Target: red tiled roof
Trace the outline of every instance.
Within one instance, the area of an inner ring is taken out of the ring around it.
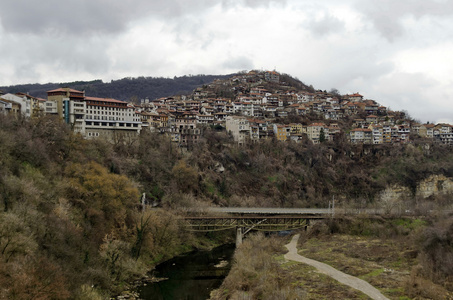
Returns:
[[[357,128],[350,131],[355,132],[360,132],[358,131],[366,132],[370,132],[373,130],[369,129]]]
[[[57,88],[59,89],[55,89],[53,90],[47,91],[47,93],[52,92],[66,92],[68,91],[72,93],[83,93],[83,91],[80,91],[73,89]]]
[[[90,97],[85,97],[85,100],[92,101],[108,102],[113,103],[123,103],[127,104],[127,102],[110,98],[106,98]]]

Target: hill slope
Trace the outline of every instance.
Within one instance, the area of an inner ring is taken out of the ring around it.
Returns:
[[[43,98],[47,97],[46,91],[62,87],[69,87],[79,90],[85,90],[87,95],[95,97],[102,97],[113,98],[125,101],[135,101],[146,98],[152,99],[184,93],[190,92],[197,87],[210,83],[216,79],[224,79],[233,75],[192,75],[172,78],[154,77],[139,77],[135,78],[129,77],[109,82],[104,82],[101,80],[70,82],[62,83],[32,84],[25,84],[9,86],[0,86],[0,90],[6,93],[28,92],[32,96]]]

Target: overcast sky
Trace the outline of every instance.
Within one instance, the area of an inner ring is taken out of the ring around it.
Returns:
[[[169,77],[193,74],[224,74],[253,69],[274,70],[289,74],[318,89],[327,90],[336,87],[342,94],[357,92],[395,110],[407,110],[411,116],[422,121],[453,123],[453,0],[322,0],[314,1],[292,0],[30,0],[0,0],[0,86],[24,83],[41,83],[101,79],[105,81],[131,76],[158,76]]]

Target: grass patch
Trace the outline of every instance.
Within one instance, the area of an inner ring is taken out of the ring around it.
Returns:
[[[386,295],[394,299],[400,297],[406,296],[404,289],[400,289],[409,278],[409,271],[411,267],[417,263],[415,257],[407,256],[403,254],[407,251],[407,245],[388,238],[384,239],[373,237],[336,234],[322,236],[312,239],[308,239],[299,249],[299,253],[304,256],[326,263],[343,272],[363,279],[382,291]]]
[[[375,277],[383,273],[386,270],[383,268],[378,269],[374,270],[369,273],[359,277],[362,279],[365,279],[371,277]]]
[[[427,225],[427,222],[423,220],[419,219],[411,219],[405,218],[403,219],[396,219],[391,222],[396,225],[397,225],[409,230],[414,230],[423,227]]]
[[[291,284],[300,288],[305,291],[304,299],[369,299],[366,295],[350,287],[340,283],[328,276],[317,272],[315,268],[298,262],[288,261],[282,265],[282,268],[292,274],[292,279]]]

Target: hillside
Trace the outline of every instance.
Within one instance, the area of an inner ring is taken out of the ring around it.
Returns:
[[[388,299],[452,299],[453,293],[451,276],[453,268],[451,247],[448,246],[453,237],[449,232],[453,224],[451,218],[447,216],[439,218],[381,218],[336,216],[332,219],[318,222],[305,231],[298,232],[300,236],[297,248],[300,255],[328,265],[351,276],[362,279],[376,288]],[[300,263],[282,255],[288,251],[282,246],[289,243],[288,237],[268,236],[259,233],[250,235],[236,251],[231,270],[219,289],[212,292],[210,300],[218,300],[247,298],[260,299],[371,299],[358,290],[339,282],[326,274],[333,271],[321,272],[308,264]]]
[[[385,189],[396,185],[407,189],[411,194],[397,203],[389,203],[405,210],[423,213],[430,210],[451,209],[453,202],[450,193],[435,193],[426,198],[416,194],[418,185],[433,174],[453,178],[453,153],[450,146],[431,139],[416,137],[409,143],[370,145],[349,143],[344,133],[317,144],[305,137],[297,142],[269,138],[241,145],[221,126],[202,125],[199,142],[184,149],[158,131],[142,130],[136,139],[113,143],[103,139],[85,139],[56,117],[47,115],[30,118],[0,114],[0,250],[0,294],[6,299],[22,299],[29,295],[43,299],[92,299],[113,294],[123,289],[128,282],[143,275],[155,264],[182,251],[203,246],[207,238],[187,234],[174,218],[188,207],[201,207],[210,205],[280,207],[327,207],[333,196],[337,200],[336,205],[355,208],[389,208],[380,195]],[[197,89],[191,95],[205,91],[215,94],[234,97],[241,84],[233,80],[230,87],[221,80]],[[266,89],[307,90],[311,89],[298,80],[287,78],[283,84],[265,82]],[[433,278],[440,282],[450,275],[450,269],[439,272],[440,256],[434,255],[423,267],[433,271]],[[442,256],[451,255],[451,248],[443,248],[444,243],[451,243],[450,237],[442,234],[449,225],[440,225],[442,239],[430,240],[427,251],[441,246]],[[285,124],[292,118],[305,122],[318,120],[319,116],[313,114],[304,119],[300,116],[277,117]],[[147,202],[159,208],[144,211],[141,204],[143,193]],[[122,79],[123,83],[139,82],[139,79]],[[348,127],[352,119],[341,122]]]
[[[35,84],[24,84],[9,86],[0,86],[0,90],[6,93],[11,93],[24,92],[39,98],[47,98],[47,91],[61,87],[70,87],[77,90],[85,90],[86,94],[95,97],[113,98],[125,101],[134,101],[138,103],[139,100],[147,98],[152,99],[190,92],[198,87],[211,82],[216,79],[224,79],[232,75],[191,75],[171,78],[155,77],[138,77],[134,78],[130,77],[125,78],[108,82],[103,82],[102,80],[82,81],[59,83]]]

